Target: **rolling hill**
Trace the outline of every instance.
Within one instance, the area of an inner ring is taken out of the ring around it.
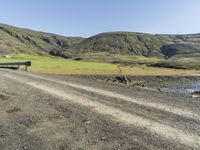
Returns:
[[[163,35],[156,35],[141,33],[121,32],[115,32],[111,33],[103,33],[84,40],[83,41],[72,46],[72,47],[69,48],[73,50],[79,50],[77,51],[82,53],[89,52],[104,52],[110,54],[134,55],[144,56],[146,57],[155,56],[162,56],[160,49],[162,45],[169,43],[175,40],[173,36]]]
[[[148,57],[171,57],[175,55],[200,53],[200,34],[182,35],[156,35],[143,33],[123,32],[115,32],[111,33],[103,33],[84,40],[81,42],[71,46],[70,49],[75,50],[81,53],[90,52],[104,52],[110,54],[134,55],[136,55]]]
[[[191,68],[200,69],[200,62],[198,61],[200,57],[200,34],[174,35],[164,35],[130,32],[117,32],[103,33],[93,36],[89,38],[75,37],[66,37],[54,34],[47,33],[34,31],[27,29],[20,28],[7,25],[3,24],[0,24],[0,55],[11,54],[19,54],[50,55],[60,56],[77,60],[92,61],[115,63],[124,64],[143,64],[168,67],[181,68]],[[160,61],[158,60],[163,59]]]
[[[71,46],[69,50],[75,51],[79,53],[79,57],[84,60],[88,60],[109,62],[113,62],[121,64],[144,64],[157,66],[162,67],[178,68],[191,69],[200,69],[200,34],[176,35],[157,35],[141,33],[125,32],[115,32],[111,33],[103,33],[89,38],[82,41],[81,42]],[[156,59],[152,60],[152,56],[160,59]]]
[[[70,46],[79,42],[83,40],[83,38],[77,37],[66,37],[54,34],[45,33],[41,32],[38,32],[26,29],[19,28],[3,24],[0,24],[0,54],[19,54],[21,53],[30,54],[47,55],[49,51],[56,50],[63,51],[70,47]]]

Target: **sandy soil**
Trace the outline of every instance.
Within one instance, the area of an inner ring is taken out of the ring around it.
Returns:
[[[168,94],[157,91],[144,90],[129,86],[117,85],[82,77],[36,74],[28,72],[7,70],[0,70],[0,148],[3,149],[81,149],[200,149],[200,99],[174,94]]]

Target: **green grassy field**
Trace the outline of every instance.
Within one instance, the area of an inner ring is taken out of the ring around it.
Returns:
[[[160,61],[161,59],[154,57],[148,58],[143,56],[131,55],[123,55],[115,54],[111,54],[104,52],[90,52],[86,53],[80,54],[76,57],[78,58],[82,58],[83,61],[95,62],[99,62],[114,63],[129,65],[134,64],[138,64],[142,65],[145,64],[147,65],[154,64]]]
[[[83,74],[81,75],[88,74],[113,74],[118,75],[116,74],[133,75],[191,75],[200,76],[200,71],[191,70],[171,69],[162,68],[150,67],[146,67],[145,65],[141,66],[142,65],[128,66],[120,66],[116,64],[107,63],[89,62],[80,61],[68,60],[55,57],[39,56],[29,55],[19,54],[21,55],[16,55],[11,58],[0,58],[0,62],[17,62],[26,61],[30,60],[32,62],[32,66],[29,69],[29,71],[36,72],[44,73],[59,74]]]

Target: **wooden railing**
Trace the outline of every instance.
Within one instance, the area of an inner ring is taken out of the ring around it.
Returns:
[[[17,69],[16,70],[20,68],[20,66],[25,66],[25,70],[27,71],[28,67],[32,66],[31,65],[31,61],[26,61],[28,62],[12,62],[0,63],[0,68]]]

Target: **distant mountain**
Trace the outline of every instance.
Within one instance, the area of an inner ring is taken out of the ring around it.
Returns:
[[[54,34],[46,33],[42,32],[38,32],[26,29],[20,28],[15,27],[3,24],[0,24],[0,54],[15,54],[19,53],[34,54],[45,55],[49,53],[49,51],[56,50],[63,51],[70,47],[70,46],[75,44],[78,43],[84,39],[85,38],[77,37],[66,37]]]

